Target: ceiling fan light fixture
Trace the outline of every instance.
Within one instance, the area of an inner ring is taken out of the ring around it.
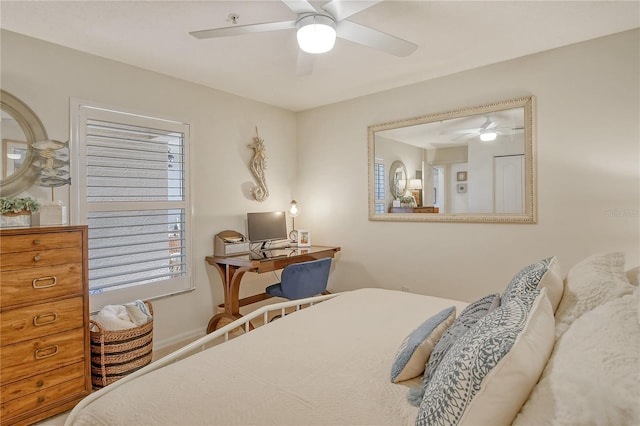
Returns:
[[[480,134],[480,140],[484,142],[490,142],[495,140],[497,136],[497,133],[492,131],[488,131],[490,132],[484,132]]]
[[[335,21],[329,16],[317,14],[312,14],[302,17],[297,23],[297,38],[300,49],[308,53],[317,54],[324,53],[330,51],[334,46],[336,38]]]

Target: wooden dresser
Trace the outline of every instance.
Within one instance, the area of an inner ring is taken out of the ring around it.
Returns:
[[[87,258],[87,226],[61,226],[5,229],[0,230],[0,403],[0,425],[29,424],[70,409],[91,391],[89,334],[88,329],[89,312]]]

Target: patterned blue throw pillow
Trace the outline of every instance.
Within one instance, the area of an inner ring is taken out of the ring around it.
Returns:
[[[499,306],[500,302],[500,294],[494,293],[483,297],[465,307],[447,330],[441,336],[431,354],[427,363],[423,377],[421,386],[415,387],[409,389],[408,399],[409,403],[415,406],[419,406],[424,394],[427,385],[444,356],[454,343],[463,335],[480,319]]]
[[[526,267],[520,270],[512,279],[503,293],[501,303],[507,303],[514,298],[519,297],[528,292],[546,287],[548,292],[548,296],[554,310],[555,311],[561,299],[564,287],[562,279],[560,275],[560,268],[556,257],[549,257]]]
[[[451,325],[455,318],[456,312],[455,306],[451,306],[431,317],[424,322],[404,339],[397,353],[391,369],[391,381],[395,383],[413,378],[419,376],[424,370],[426,362],[442,333]]]
[[[554,321],[552,308],[547,295],[547,289],[529,292],[504,304],[479,320],[470,330],[457,340],[446,354],[427,386],[416,420],[416,426],[472,424],[510,424],[537,381],[552,350],[554,339]]]

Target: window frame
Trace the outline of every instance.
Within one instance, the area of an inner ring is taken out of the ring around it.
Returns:
[[[375,213],[386,213],[386,178],[385,159],[377,157],[374,160],[374,197]],[[380,206],[382,206],[382,211],[378,211]],[[382,170],[381,176],[379,169],[383,169]]]
[[[108,304],[120,304],[136,300],[152,300],[194,290],[195,286],[193,277],[192,224],[193,209],[191,200],[190,151],[191,126],[185,121],[138,112],[127,108],[117,107],[71,97],[70,108],[70,122],[71,136],[69,144],[72,163],[70,193],[70,208],[71,224],[88,224],[88,211],[115,211],[161,209],[184,209],[184,231],[186,264],[184,274],[180,277],[91,293],[90,298],[91,309],[96,310]],[[160,201],[87,203],[87,151],[86,136],[88,119],[104,119],[117,123],[181,132],[184,136],[183,149],[184,196],[182,201]]]

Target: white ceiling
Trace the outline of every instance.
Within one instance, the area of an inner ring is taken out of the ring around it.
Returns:
[[[387,0],[353,16],[349,19],[418,44],[418,50],[409,57],[400,58],[340,39],[332,51],[317,57],[313,74],[305,77],[296,76],[297,48],[294,29],[198,41],[188,31],[230,26],[228,15],[234,12],[240,16],[239,24],[244,24],[295,19],[295,14],[278,0],[246,1],[69,1],[1,0],[0,5],[0,26],[4,29],[197,83],[294,111],[299,111],[557,47],[640,27],[640,1],[409,1]],[[325,1],[312,1],[317,7]]]
[[[376,140],[379,136],[392,141],[396,141],[427,149],[434,149],[458,146],[467,146],[470,140],[479,140],[481,130],[489,123],[493,123],[491,127],[501,135],[505,135],[513,139],[514,135],[523,135],[524,124],[524,111],[522,107],[464,116],[457,118],[443,120],[426,117],[419,120],[421,124],[405,125],[404,123],[395,128],[375,132]]]

